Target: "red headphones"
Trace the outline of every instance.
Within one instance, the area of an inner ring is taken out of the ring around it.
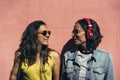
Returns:
[[[88,40],[89,38],[90,40],[93,35],[92,30],[92,25],[90,21],[90,18],[84,18],[84,20],[88,23],[87,36]]]

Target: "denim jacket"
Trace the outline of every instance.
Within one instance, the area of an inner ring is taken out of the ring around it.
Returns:
[[[102,49],[97,49],[95,50],[94,50],[91,58],[87,63],[88,67],[87,68],[86,75],[86,79],[84,80],[114,80],[114,74],[113,65],[112,58],[110,54],[106,52],[101,50]],[[76,56],[76,50],[72,50],[74,51],[68,51],[62,56],[61,67],[60,80],[79,80],[80,65],[79,61],[75,60]]]

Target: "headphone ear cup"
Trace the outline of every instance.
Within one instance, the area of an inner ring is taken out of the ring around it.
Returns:
[[[87,29],[87,38],[90,39],[91,39],[91,38],[93,35],[92,31],[92,27],[91,27]]]
[[[89,38],[90,40],[93,35],[93,32],[92,25],[90,21],[90,18],[84,18],[84,20],[88,23],[87,36],[88,40]]]

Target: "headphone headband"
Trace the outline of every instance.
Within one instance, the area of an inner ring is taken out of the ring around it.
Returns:
[[[84,19],[88,24],[89,27],[92,27],[92,25],[90,21],[90,18],[84,18]]]

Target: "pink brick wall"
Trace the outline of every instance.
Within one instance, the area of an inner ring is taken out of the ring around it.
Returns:
[[[51,38],[50,36],[49,46],[55,49],[61,53],[62,49],[65,44],[71,37],[71,32],[74,25],[74,22],[80,18],[87,17],[93,18],[93,19],[97,21],[101,28],[102,33],[104,36],[103,40],[100,45],[99,47],[108,51],[112,54],[115,68],[115,74],[116,80],[120,79],[119,73],[120,75],[120,56],[119,52],[120,46],[120,31],[119,33],[120,25],[120,0],[72,0],[0,0],[0,42],[1,40],[0,47],[0,80],[8,80],[9,75],[13,62],[14,51],[17,49],[19,44],[22,33],[26,27],[30,22],[35,20],[40,19],[46,22],[47,23],[49,28],[51,29],[52,33]]]

